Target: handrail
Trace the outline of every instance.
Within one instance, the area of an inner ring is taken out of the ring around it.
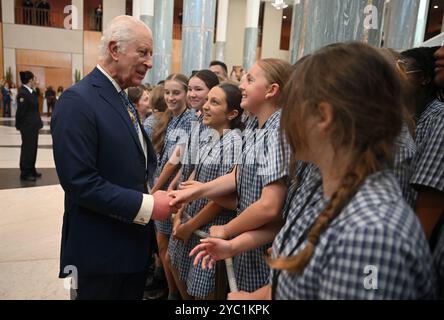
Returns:
[[[51,10],[17,6],[15,9],[15,24],[22,24],[39,26],[48,27],[60,28],[64,28],[64,21],[66,17],[65,13],[58,12]]]

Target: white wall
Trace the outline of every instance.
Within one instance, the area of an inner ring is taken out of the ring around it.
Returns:
[[[83,32],[80,30],[71,30],[33,26],[9,24],[3,24],[3,40],[4,48],[26,49],[52,51],[74,53],[83,53]]]
[[[124,15],[126,11],[126,1],[124,0],[103,0],[103,30],[113,18],[120,15]]]
[[[227,35],[227,39],[225,57],[225,62],[227,65],[230,74],[232,66],[237,65],[242,65],[243,59],[244,32],[245,30],[246,4],[246,0],[230,0],[228,18]]]
[[[4,62],[4,72],[6,72],[10,66],[12,73],[13,82],[17,82],[16,75],[16,54],[15,49],[11,48],[4,48],[4,58],[3,56]]]
[[[280,50],[280,41],[282,25],[282,20],[283,10],[276,10],[268,1],[265,6],[262,45],[261,58],[277,58],[289,61],[289,51]]]

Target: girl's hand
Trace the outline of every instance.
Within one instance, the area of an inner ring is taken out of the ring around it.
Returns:
[[[178,190],[170,191],[168,194],[172,199],[170,203],[171,206],[175,206],[179,205],[179,206],[190,202],[196,199],[196,195],[197,191],[196,188],[187,188],[189,189],[182,190]]]
[[[190,256],[197,255],[194,260],[194,266],[198,265],[200,260],[202,260],[202,270],[207,268],[212,269],[214,266],[216,261],[222,260],[233,257],[234,251],[230,242],[231,241],[221,239],[213,238],[201,239],[201,244],[198,245],[190,252]]]

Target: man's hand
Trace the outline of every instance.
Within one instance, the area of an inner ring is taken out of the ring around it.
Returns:
[[[151,219],[154,220],[160,221],[164,221],[170,218],[171,214],[176,213],[180,208],[180,206],[170,206],[171,197],[164,191],[156,191],[153,195],[154,201],[154,205],[152,214]]]

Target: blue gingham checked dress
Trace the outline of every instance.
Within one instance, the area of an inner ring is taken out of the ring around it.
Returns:
[[[205,183],[213,180],[228,173],[232,168],[235,161],[239,157],[237,153],[241,153],[242,137],[235,131],[227,131],[220,140],[217,137],[214,141],[210,136],[206,144],[201,147],[199,154],[195,180]],[[171,236],[168,249],[171,259],[171,264],[178,270],[181,280],[186,282],[189,295],[203,299],[207,297],[214,292],[214,281],[215,269],[209,270],[202,270],[200,265],[194,268],[193,263],[194,257],[190,258],[189,254],[191,250],[200,243],[200,240],[194,233],[187,244],[175,239]],[[234,211],[223,209],[220,215],[210,223],[199,229],[208,233],[211,226],[216,225],[223,225],[227,223],[236,216]],[[208,203],[208,199],[200,199],[189,203],[184,213],[190,217],[195,217]],[[185,218],[181,221],[185,222]]]
[[[191,132],[184,155],[183,159],[183,163],[181,169],[181,176],[179,182],[187,181],[191,174],[194,170],[196,165],[200,162],[198,160],[200,149],[208,143],[208,137],[211,133],[212,129],[207,126],[203,124],[203,115],[201,115],[191,122]]]
[[[335,299],[343,300],[362,299],[423,299],[434,298],[436,293],[435,279],[429,247],[421,226],[414,213],[403,198],[398,182],[391,171],[387,170],[369,176],[359,190],[338,216],[321,236],[311,260],[300,276],[281,271],[276,279],[275,299],[287,300],[292,299],[302,300]],[[306,245],[306,230],[311,226],[329,201],[323,197],[322,186],[319,186],[303,212],[299,214],[301,203],[293,201],[285,224],[273,243],[273,257],[275,258],[284,242],[282,256],[294,256]],[[369,268],[377,267],[377,275],[373,269],[372,274],[377,276],[377,290],[365,286],[365,281],[369,273]],[[282,237],[290,227],[290,235],[286,240]],[[275,270],[272,270],[271,279],[275,279]]]
[[[413,185],[423,186],[435,189],[444,192],[444,104],[436,99],[425,109],[418,122],[416,134],[416,138],[417,152],[412,162],[413,172],[410,182]]]
[[[281,112],[280,110],[271,115],[261,130],[256,131],[258,124],[257,120],[251,122],[244,135],[244,142],[241,163],[238,167],[236,180],[238,201],[238,215],[251,205],[260,199],[263,188],[271,183],[288,177],[288,163],[290,151],[287,144],[284,152],[282,152],[279,130]],[[263,286],[268,282],[269,272],[269,268],[265,261],[266,251],[272,244],[268,244],[256,249],[241,253],[234,258],[234,270],[239,289],[240,291],[252,292]]]
[[[154,129],[156,125],[156,118],[154,113],[145,119],[143,126],[149,138],[152,139],[152,134]]]
[[[395,175],[398,180],[404,197],[407,203],[413,208],[415,204],[416,200],[416,192],[410,184],[410,180],[412,173],[412,168],[411,164],[412,160],[416,153],[416,145],[410,133],[406,124],[404,124],[401,131],[400,135],[396,138],[395,143],[396,148],[393,171]]]
[[[191,122],[196,119],[193,110],[186,110],[183,114],[172,118],[169,123],[166,130],[164,146],[161,153],[158,156],[158,163],[155,176],[158,178],[162,171],[165,165],[171,157],[172,153],[177,145],[186,145],[191,131]],[[155,221],[156,230],[163,234],[170,235],[172,231],[172,224],[171,220],[161,222],[159,221]],[[170,177],[165,185],[160,190],[166,190],[177,173],[178,168]]]
[[[414,158],[412,163],[413,173],[410,183],[415,186],[423,186],[435,189],[444,192],[444,103],[436,100],[429,104],[420,117],[417,127],[416,142],[418,151]],[[440,286],[441,296],[444,299],[444,227],[442,227],[440,238],[433,254],[435,266],[438,274],[438,282]]]
[[[282,212],[284,223],[287,219],[294,220],[294,214],[298,212],[306,202],[313,190],[316,189],[316,193],[322,194],[322,187],[321,189],[322,179],[320,171],[314,164],[310,163],[298,162],[298,167],[296,171],[297,180],[292,180],[291,184],[288,191],[284,207]]]

